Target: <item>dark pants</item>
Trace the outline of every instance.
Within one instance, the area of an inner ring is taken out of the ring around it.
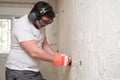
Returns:
[[[40,72],[36,72],[24,70],[20,71],[21,70],[14,70],[7,68],[6,69],[6,80],[45,80],[42,76]]]

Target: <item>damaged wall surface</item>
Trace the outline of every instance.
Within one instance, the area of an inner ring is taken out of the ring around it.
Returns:
[[[120,80],[120,53],[119,55],[120,49],[120,0],[58,0],[57,5],[58,5],[57,9],[58,15],[59,38],[59,51],[62,53],[70,55],[72,57],[73,63],[71,67],[64,67],[60,68],[59,76],[60,74],[59,80]],[[79,65],[79,61],[81,61],[81,65]]]

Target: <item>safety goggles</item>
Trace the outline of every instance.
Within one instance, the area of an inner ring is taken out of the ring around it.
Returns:
[[[47,25],[52,23],[53,21],[53,19],[45,20],[41,19],[39,20],[41,27],[43,27]]]

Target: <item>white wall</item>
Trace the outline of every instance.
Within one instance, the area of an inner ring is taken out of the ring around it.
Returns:
[[[3,16],[13,16],[20,17],[26,14],[28,14],[31,9],[32,8],[17,8],[13,7],[15,8],[11,7],[0,7],[0,15]]]
[[[59,22],[58,26],[60,31],[59,40],[59,48],[60,52],[72,56],[73,64],[73,66],[69,68],[70,67],[65,68],[61,68],[59,75],[60,75],[59,80],[120,80],[120,32],[120,1],[118,0],[58,0],[57,4],[58,6],[58,12]],[[76,64],[77,66],[76,60],[78,62],[81,60],[82,65],[77,67]]]

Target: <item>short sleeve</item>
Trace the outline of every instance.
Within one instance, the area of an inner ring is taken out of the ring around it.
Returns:
[[[15,35],[18,41],[19,42],[31,40],[34,40],[35,38],[32,33],[31,29],[27,26],[23,26],[21,27],[19,26],[14,28],[13,26],[13,35]]]

